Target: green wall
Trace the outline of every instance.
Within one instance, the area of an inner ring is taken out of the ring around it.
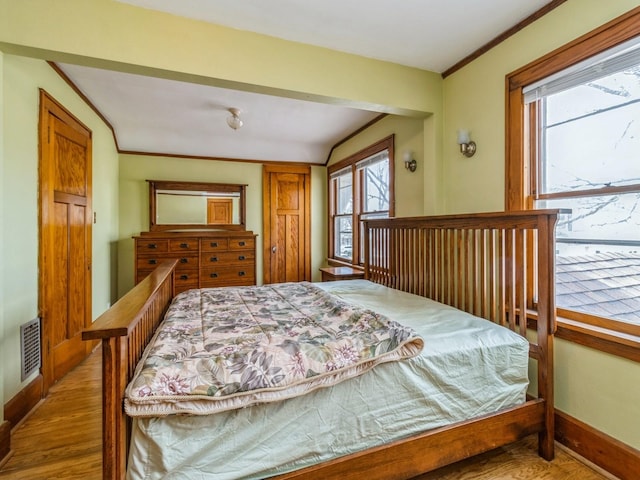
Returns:
[[[4,120],[2,124],[2,168],[1,217],[2,247],[0,251],[2,270],[0,285],[0,332],[1,336],[0,363],[2,369],[3,399],[5,403],[30,381],[20,382],[20,359],[19,326],[38,315],[38,124],[39,88],[43,88],[84,123],[93,132],[93,205],[97,222],[93,225],[92,302],[94,319],[104,311],[117,296],[115,285],[115,243],[117,239],[118,191],[118,158],[111,132],[98,117],[59,76],[49,65],[40,60],[4,54],[2,65],[2,111]]]
[[[389,136],[394,134],[395,164],[395,180],[396,216],[417,216],[423,214],[425,199],[425,177],[429,178],[433,173],[430,168],[425,162],[424,120],[417,118],[391,115],[383,118],[361,133],[335,148],[330,157],[329,165],[336,163]],[[404,166],[403,156],[405,151],[411,151],[418,164],[416,172],[409,172]]]
[[[146,179],[243,184],[248,184],[246,195],[247,207],[246,228],[257,234],[257,279],[262,284],[263,273],[262,190],[262,163],[236,162],[122,154],[120,158],[119,194],[120,198],[118,255],[118,289],[121,296],[133,286],[134,243],[131,237],[149,229],[148,183]],[[314,280],[320,280],[319,270],[326,256],[326,219],[325,208],[326,176],[324,167],[313,167],[311,176],[312,206],[312,271]]]
[[[0,0],[0,50],[10,53],[187,81],[243,90],[280,95],[406,115],[421,115],[433,111],[440,102],[440,75],[419,69],[283,40],[277,38],[210,24],[109,0],[30,0],[26,1]]]
[[[505,123],[505,76],[515,70],[592,30],[639,5],[637,0],[617,0],[611,3],[598,0],[570,0],[444,80],[443,190],[445,210],[450,213],[502,210],[504,206]],[[556,405],[558,409],[636,448],[640,448],[640,381],[640,364],[561,340],[556,341]],[[458,128],[468,128],[479,146],[475,157],[467,158],[459,153],[455,134]]]
[[[0,50],[0,150],[0,185],[3,189],[0,192],[0,351],[4,351],[7,348],[6,343],[4,315],[4,280],[5,275],[4,256],[4,193],[4,162],[4,60],[4,55]],[[0,358],[0,401],[4,400],[4,381],[5,375],[3,358]],[[4,408],[0,408],[0,425],[4,419]]]
[[[433,73],[217,26],[106,0],[0,0],[0,103],[4,120],[0,125],[2,192],[0,200],[0,336],[0,396],[5,402],[19,391],[18,325],[37,315],[37,87],[44,87],[94,131],[94,207],[98,217],[94,230],[93,307],[95,316],[133,283],[133,256],[131,236],[147,228],[146,178],[194,180],[213,178],[220,182],[249,183],[247,227],[261,234],[261,165],[123,155],[117,156],[110,131],[41,59],[69,62],[198,83],[335,103],[393,114],[337,149],[331,158],[334,162],[391,133],[396,133],[397,163],[397,215],[408,215],[496,210],[503,209],[504,171],[504,75],[639,5],[636,0],[570,0],[444,80]],[[639,364],[558,340],[556,370],[557,408],[639,449],[640,429],[628,419],[640,419]],[[312,263],[315,277],[326,256],[326,168],[312,168]],[[459,154],[455,136],[457,128],[469,128],[479,152],[469,159]],[[409,175],[400,161],[406,148],[415,151],[419,171]],[[258,253],[259,277],[262,267],[260,234]]]

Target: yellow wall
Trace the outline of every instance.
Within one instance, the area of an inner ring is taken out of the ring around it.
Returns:
[[[611,3],[598,0],[570,0],[459,71],[444,80],[444,117],[443,154],[444,202],[447,213],[501,210],[504,206],[505,121],[505,75],[638,6],[637,0],[617,0]],[[640,364],[557,339],[556,360],[556,408],[636,448],[640,448],[640,382]],[[457,128],[468,128],[479,149],[474,157],[466,158],[459,153],[456,141]]]
[[[117,185],[118,171],[117,154],[111,132],[99,118],[45,62],[4,53],[2,67],[2,112],[5,120],[2,126],[2,225],[3,236],[0,262],[3,272],[0,324],[1,341],[0,358],[5,402],[14,396],[27,382],[20,382],[20,359],[19,326],[38,315],[38,124],[39,88],[43,88],[88,126],[93,134],[93,205],[97,221],[93,226],[93,254],[92,271],[93,293],[92,302],[94,318],[104,311],[117,296],[115,288],[115,243],[117,239],[118,191]]]

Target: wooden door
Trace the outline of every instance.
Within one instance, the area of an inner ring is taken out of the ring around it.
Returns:
[[[295,282],[311,279],[310,220],[310,166],[265,166],[263,173],[263,189],[264,283]]]
[[[233,206],[231,198],[207,198],[207,223],[210,224],[227,225],[232,223],[232,210]]]
[[[42,345],[42,366],[45,395],[50,386],[86,357],[92,345],[81,340],[81,330],[91,325],[91,233],[92,219],[91,196],[91,132],[45,92],[41,90],[40,104],[40,244],[39,301],[43,328]]]

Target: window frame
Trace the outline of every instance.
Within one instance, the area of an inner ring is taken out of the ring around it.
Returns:
[[[335,266],[349,266],[362,269],[364,260],[360,255],[361,249],[360,227],[361,215],[370,212],[363,212],[364,199],[362,197],[363,190],[362,185],[362,177],[359,173],[358,164],[368,158],[387,150],[389,159],[389,217],[393,217],[395,213],[395,177],[394,134],[385,138],[328,167],[328,252],[328,264]],[[332,174],[348,168],[351,170],[352,182],[352,256],[350,260],[336,255],[335,248],[335,219],[345,215],[336,213],[337,205],[337,192],[332,180]]]
[[[538,150],[531,139],[536,137],[536,105],[527,108],[524,101],[523,88],[640,35],[640,6],[564,46],[559,48],[506,76],[506,145],[505,168],[505,209],[510,210],[528,210],[534,208],[534,200],[538,197],[534,180],[536,174]],[[594,348],[640,362],[640,326],[596,316],[558,309],[558,336]],[[606,189],[618,194],[625,187],[610,187]]]

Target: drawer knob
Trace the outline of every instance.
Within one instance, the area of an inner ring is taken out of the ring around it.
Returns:
[[[155,259],[149,259],[148,263],[152,265],[156,265],[157,264],[157,260]]]
[[[245,276],[245,272],[243,271],[239,271],[238,274],[240,276]]]
[[[239,244],[239,246],[244,246],[246,245],[245,241],[240,241]]]
[[[181,243],[180,246],[182,248],[189,248],[189,244],[187,243]]]
[[[210,242],[210,246],[213,247],[218,247],[218,242]]]
[[[180,279],[183,280],[188,280],[189,276],[186,274],[182,274],[181,276],[180,274]]]
[[[153,243],[151,243],[146,246],[150,249],[157,249],[157,244]]]
[[[218,260],[218,258],[216,257],[210,257],[210,261],[213,262],[217,262]]]
[[[181,258],[180,261],[180,263],[184,264],[188,263],[188,258]]]
[[[211,273],[210,276],[212,278],[217,278],[218,276],[218,274],[216,273]]]
[[[240,260],[245,260],[246,257],[244,255],[240,255],[238,258]]]

